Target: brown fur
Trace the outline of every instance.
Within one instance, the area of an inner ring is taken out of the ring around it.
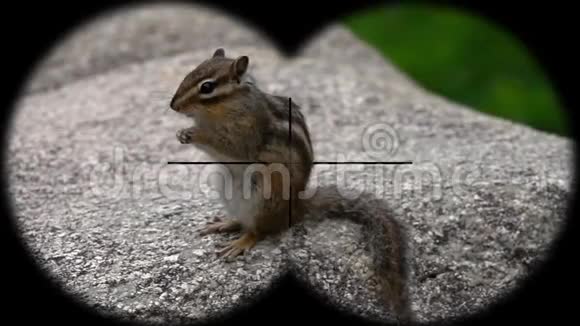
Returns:
[[[254,222],[253,227],[243,226],[241,236],[220,252],[228,256],[235,256],[249,249],[268,235],[277,233],[303,220],[306,215],[331,218],[342,217],[363,225],[365,239],[370,242],[377,274],[381,281],[383,298],[404,322],[411,319],[407,295],[406,244],[405,233],[402,227],[385,208],[385,204],[367,194],[358,200],[345,199],[335,188],[318,189],[314,198],[300,199],[299,194],[306,189],[313,165],[313,157],[309,131],[299,106],[293,104],[291,117],[287,105],[287,99],[264,93],[251,83],[243,82],[249,59],[244,56],[233,59],[226,58],[224,49],[217,49],[211,58],[205,61],[188,74],[178,88],[171,102],[171,109],[194,118],[196,126],[178,131],[179,142],[192,144],[232,160],[254,161],[266,164],[255,179],[255,192],[271,189],[271,197],[261,199],[259,211],[252,218]],[[198,83],[209,78],[218,82],[214,94],[199,94]],[[205,228],[211,232],[224,232],[231,229],[240,229],[237,223],[217,222]],[[293,119],[293,142],[288,144],[288,131],[284,129],[289,118]],[[283,163],[289,171],[290,180],[286,180],[273,163]],[[297,134],[297,129],[303,130],[303,139]],[[285,196],[289,190],[292,200]]]

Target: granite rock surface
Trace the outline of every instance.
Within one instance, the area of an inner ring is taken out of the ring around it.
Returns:
[[[189,146],[178,144],[175,131],[188,125],[188,121],[167,109],[171,95],[186,73],[222,45],[229,56],[249,55],[252,72],[264,91],[290,97],[301,106],[311,129],[317,160],[412,161],[413,165],[316,166],[312,186],[336,183],[349,190],[370,192],[381,198],[409,229],[412,307],[420,321],[432,321],[475,312],[517,287],[545,256],[563,224],[573,171],[571,140],[540,132],[514,123],[487,116],[423,90],[388,61],[339,25],[331,25],[307,44],[297,58],[285,59],[257,32],[212,10],[166,5],[118,12],[79,29],[54,49],[38,67],[17,104],[11,128],[6,166],[17,227],[40,266],[72,295],[103,312],[134,319],[160,322],[198,320],[224,313],[263,293],[278,276],[293,265],[297,275],[341,307],[370,318],[390,318],[378,300],[376,280],[359,226],[348,221],[330,220],[304,223],[305,232],[290,232],[267,240],[233,263],[217,259],[214,252],[232,236],[219,235],[199,237],[195,230],[223,211],[205,183],[207,167],[167,165],[166,161],[205,160],[204,154]]]

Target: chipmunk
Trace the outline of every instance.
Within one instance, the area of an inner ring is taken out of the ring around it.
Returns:
[[[392,218],[382,202],[367,194],[357,200],[343,198],[337,189],[332,187],[318,189],[312,198],[303,198],[312,171],[314,156],[309,129],[300,107],[284,97],[266,93],[260,90],[248,72],[249,60],[248,55],[228,59],[223,48],[219,48],[209,57],[187,74],[178,87],[170,102],[170,109],[192,118],[196,125],[178,131],[176,135],[180,143],[194,145],[222,164],[217,165],[218,171],[230,179],[223,182],[214,182],[230,218],[226,219],[218,218],[201,229],[201,235],[228,232],[241,232],[241,236],[217,252],[223,257],[231,258],[246,252],[267,236],[283,231],[304,220],[304,216],[344,217],[362,225],[374,255],[374,264],[382,283],[383,297],[402,320],[410,320],[411,314],[408,304],[406,254],[406,240],[402,225]]]

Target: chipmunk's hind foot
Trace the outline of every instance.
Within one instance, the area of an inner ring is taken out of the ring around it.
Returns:
[[[224,248],[220,250],[218,254],[223,258],[230,259],[235,257],[246,252],[255,246],[258,241],[257,237],[254,233],[250,232],[245,232],[241,237],[233,241],[228,245]]]
[[[222,233],[229,233],[236,232],[241,230],[241,223],[235,220],[230,220],[224,221],[222,218],[216,217],[215,220],[204,227],[199,232],[202,237],[209,234]]]

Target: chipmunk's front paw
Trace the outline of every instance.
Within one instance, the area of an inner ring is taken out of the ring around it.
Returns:
[[[178,140],[181,144],[189,144],[193,142],[195,130],[192,128],[186,128],[188,129],[184,129],[178,130],[176,135]]]

